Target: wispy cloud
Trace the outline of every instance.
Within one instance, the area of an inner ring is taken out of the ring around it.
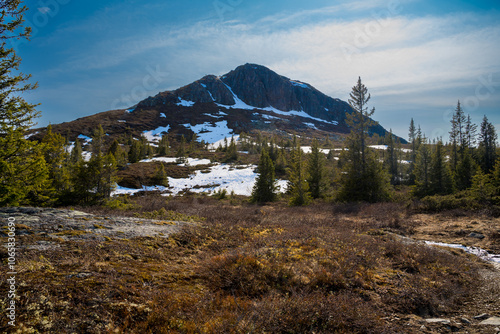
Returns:
[[[171,74],[158,90],[177,87],[210,73],[221,74],[245,62],[253,62],[268,66],[281,74],[307,82],[328,94],[345,99],[359,74],[372,92],[376,93],[380,108],[394,108],[393,101],[410,101],[430,110],[437,110],[474,90],[479,76],[491,73],[500,73],[498,58],[500,51],[500,25],[495,15],[455,14],[439,17],[408,17],[396,10],[389,12],[391,4],[384,0],[370,1],[362,0],[298,13],[273,15],[252,23],[245,22],[215,23],[211,21],[201,21],[180,27],[145,25],[132,32],[114,33],[113,38],[105,38],[92,45],[71,45],[71,55],[66,62],[46,72],[70,72],[111,73],[107,87],[98,87],[99,91],[109,89],[110,97],[119,94],[111,82],[129,81],[131,86],[119,85],[119,89],[130,89],[143,79],[145,66],[163,66]],[[76,27],[69,27],[58,34],[74,33],[82,29],[98,29],[87,21]],[[354,13],[358,11],[387,14],[337,18],[339,13]],[[124,8],[112,21],[117,21],[130,14]],[[500,102],[500,88],[488,100]],[[103,13],[89,21],[101,21]],[[52,36],[55,41],[60,37]],[[402,125],[393,125],[397,129]],[[436,91],[442,92],[438,97]]]

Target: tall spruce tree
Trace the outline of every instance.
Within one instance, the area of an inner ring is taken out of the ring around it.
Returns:
[[[482,122],[480,126],[479,143],[478,151],[479,157],[479,162],[482,169],[485,174],[490,173],[494,166],[496,158],[496,144],[497,136],[495,128],[492,123],[489,122],[487,117],[485,115]]]
[[[409,141],[411,146],[410,150],[411,150],[409,158],[410,163],[409,164],[408,173],[409,177],[408,182],[409,185],[413,185],[415,184],[414,171],[417,152],[418,146],[417,130],[415,126],[413,118],[411,118],[411,120],[409,130]]]
[[[369,118],[374,114],[375,108],[368,112],[367,103],[371,98],[366,87],[361,81],[360,77],[357,83],[352,89],[350,96],[349,103],[352,109],[352,113],[347,113],[346,120],[351,129],[350,135],[347,139],[347,150],[343,151],[340,157],[340,162],[343,169],[338,178],[339,188],[337,196],[338,200],[343,201],[361,201],[374,202],[390,198],[389,189],[389,177],[383,166],[378,160],[376,153],[367,147],[366,142],[369,135],[369,128],[376,123]]]
[[[256,203],[260,203],[271,202],[276,199],[276,186],[275,173],[274,166],[270,157],[267,150],[267,146],[263,146],[258,167],[258,171],[259,175],[257,177],[256,182],[253,188],[251,199],[251,202]]]
[[[445,160],[445,154],[442,141],[438,140],[431,157],[431,159],[429,171],[430,195],[438,194],[443,195],[451,193],[453,189],[453,185],[452,181],[451,172]]]
[[[391,184],[395,185],[399,183],[398,153],[395,143],[394,136],[391,129],[389,133],[386,134],[384,143],[387,147],[384,163],[389,173],[391,180]]]
[[[291,156],[291,166],[287,170],[288,177],[289,181],[288,184],[288,191],[291,195],[289,204],[293,206],[300,206],[308,204],[310,200],[310,197],[308,192],[309,188],[308,184],[306,181],[306,172],[303,159],[303,153],[299,143],[298,146],[293,149]]]
[[[431,157],[431,153],[429,145],[425,137],[422,137],[422,141],[417,152],[415,164],[414,173],[415,184],[413,188],[413,192],[415,196],[420,197],[428,196],[431,192],[430,175]]]
[[[21,59],[10,45],[10,40],[29,38],[31,28],[23,26],[23,15],[27,10],[27,6],[22,6],[20,0],[1,0],[0,5],[1,12],[0,19],[0,206],[17,205],[29,202],[28,197],[35,198],[47,187],[48,171],[43,155],[42,146],[25,138],[27,130],[36,125],[34,121],[41,113],[35,109],[36,105],[28,103],[21,97],[22,93],[35,89],[38,85],[28,83],[31,76],[22,74],[19,70]]]
[[[309,190],[312,198],[315,199],[322,197],[324,193],[326,185],[325,178],[325,158],[324,154],[320,150],[318,141],[314,138],[311,149],[311,153],[309,156],[307,168],[307,182],[309,186]]]

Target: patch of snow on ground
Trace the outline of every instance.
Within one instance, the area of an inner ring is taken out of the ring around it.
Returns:
[[[214,124],[207,122],[193,126],[189,124],[184,124],[182,125],[190,129],[194,132],[198,134],[198,140],[201,141],[203,140],[207,143],[213,143],[225,138],[226,137],[231,137],[232,131],[229,127],[228,129],[227,121],[223,121],[217,122]]]
[[[186,162],[178,165],[183,166],[189,166],[208,165],[212,163],[209,159],[205,159],[185,158]],[[156,157],[154,158],[141,160],[140,162],[156,162],[154,161],[169,163],[176,163],[178,159],[179,158],[171,157]]]
[[[78,138],[83,140],[83,141],[82,145],[86,145],[90,143],[91,141],[92,143],[92,138],[86,136],[82,134],[81,133],[78,137]]]
[[[336,125],[338,125],[338,121],[329,121],[311,116],[304,111],[298,111],[294,110],[288,111],[282,111],[272,107],[264,108],[264,110],[266,110],[271,111],[277,114],[288,116],[297,116],[305,118],[307,118],[320,122]]]
[[[294,86],[296,86],[309,89],[311,88],[306,84],[299,81],[294,80],[290,80],[291,84]]]
[[[164,113],[160,113],[160,117],[165,118],[166,118],[166,114]]]
[[[168,133],[168,132],[170,129],[170,125],[165,126],[167,127],[159,127],[154,130],[146,131],[143,132],[143,134],[149,142],[156,142],[161,140],[162,134],[164,132]]]
[[[314,125],[316,124],[304,122],[304,124],[310,128],[315,129],[316,129],[318,128]]]
[[[252,165],[244,166],[237,168],[230,165],[223,164],[219,164],[211,167],[209,173],[199,171],[187,178],[181,178],[179,179],[168,177],[169,187],[167,188],[159,186],[147,187],[145,186],[141,189],[131,189],[119,187],[113,192],[113,195],[126,194],[133,194],[143,190],[147,191],[156,190],[162,191],[167,190],[171,192],[171,194],[176,195],[186,189],[198,193],[213,193],[225,188],[230,194],[232,191],[237,195],[250,196],[258,174],[254,173],[256,166]],[[278,180],[277,183],[279,191],[282,192],[286,191],[287,181],[282,180]],[[203,186],[203,188],[194,188],[197,186]]]
[[[188,101],[184,100],[179,97],[179,102],[175,105],[181,106],[190,107],[194,105],[195,103],[196,102]]]
[[[369,145],[370,148],[372,148],[380,150],[387,150],[388,146],[386,145]]]
[[[131,112],[135,111],[136,107],[135,106],[131,108],[124,110],[128,113],[132,113]]]
[[[492,254],[488,252],[487,251],[477,247],[466,246],[459,244],[450,244],[437,242],[425,241],[425,244],[433,246],[448,247],[448,248],[461,249],[468,253],[475,255],[479,257],[484,260],[493,262],[500,263],[500,255],[494,254]]]
[[[232,138],[234,138],[236,144],[237,143],[240,141],[240,137],[239,135],[235,135],[233,136],[231,137],[231,136],[223,138],[215,142],[210,144],[208,147],[210,150],[214,150],[218,148],[220,144],[222,146],[224,146],[225,145],[224,140],[227,140],[228,146],[230,143]]]
[[[126,120],[118,120],[118,122],[122,123],[126,123]]]
[[[301,146],[302,151],[307,154],[308,154],[312,152],[312,150],[311,146]],[[324,154],[329,154],[330,150],[331,149],[324,149],[320,148],[319,151]]]

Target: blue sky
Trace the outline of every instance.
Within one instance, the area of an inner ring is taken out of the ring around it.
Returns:
[[[245,0],[184,1],[136,0],[114,1],[41,0],[24,2],[30,9],[25,18],[34,29],[31,41],[14,45],[23,59],[21,71],[32,74],[40,87],[25,96],[30,102],[39,103],[42,116],[37,123],[41,126],[66,121],[112,109],[128,107],[151,95],[183,86],[208,74],[223,74],[244,63],[258,63],[288,77],[309,83],[328,95],[345,100],[359,75],[372,95],[371,105],[376,107],[375,120],[405,138],[411,117],[429,137],[447,136],[451,114],[459,99],[475,123],[480,123],[485,113],[500,131],[500,7],[498,1],[368,0],[351,1]]]

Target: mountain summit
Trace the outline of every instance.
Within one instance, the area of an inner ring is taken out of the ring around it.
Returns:
[[[110,135],[127,132],[132,134],[149,133],[157,136],[162,132],[188,135],[196,133],[200,139],[208,142],[217,137],[206,135],[215,132],[224,133],[228,135],[256,131],[275,132],[304,135],[323,138],[328,135],[348,133],[349,129],[345,121],[347,113],[352,113],[352,108],[345,101],[327,96],[309,84],[282,76],[266,67],[255,64],[245,64],[221,76],[208,75],[190,84],[173,91],[162,92],[140,102],[133,108],[126,110],[115,110],[79,119],[69,123],[63,123],[63,133],[69,136],[71,140],[80,135],[88,136],[92,127],[101,124],[106,132]],[[384,137],[387,132],[381,125],[376,125],[369,130]]]

